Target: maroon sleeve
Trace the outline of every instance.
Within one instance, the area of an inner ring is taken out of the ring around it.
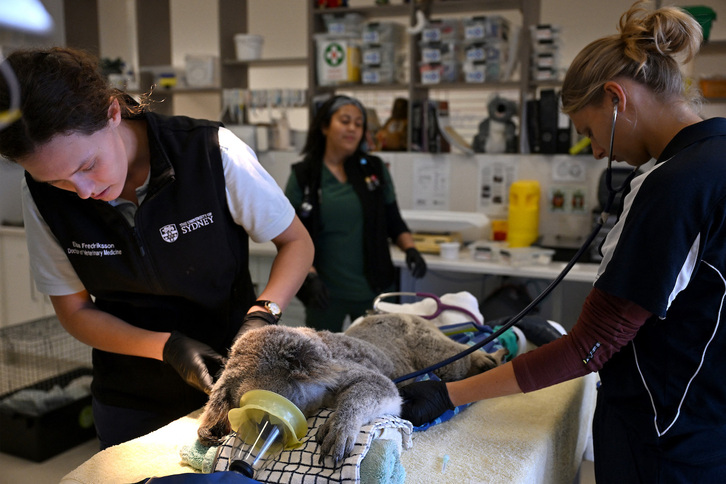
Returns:
[[[512,360],[514,372],[518,383],[523,392],[529,392],[584,375],[599,370],[608,359],[634,338],[638,330],[652,313],[631,302],[594,288],[586,299],[581,313],[573,329],[567,334],[556,340],[517,357]]]

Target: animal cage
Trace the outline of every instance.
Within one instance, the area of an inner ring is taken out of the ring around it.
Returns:
[[[51,316],[8,327],[0,328],[0,396],[39,382],[55,378],[63,380],[62,375],[79,368],[91,368],[91,348],[77,340],[67,333],[55,316]]]
[[[95,436],[90,397],[91,349],[68,334],[55,317],[49,317],[9,327],[0,328],[0,451],[38,462],[42,461]]]

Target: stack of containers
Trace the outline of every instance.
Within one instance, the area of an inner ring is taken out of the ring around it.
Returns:
[[[509,74],[510,24],[506,18],[496,15],[471,17],[464,20],[464,52],[463,75],[465,82],[473,83],[494,82],[506,80]]]
[[[422,84],[438,84],[444,82],[459,82],[459,55],[461,39],[461,23],[459,19],[432,19],[421,33],[421,41],[419,45],[421,53],[421,60],[419,64],[420,75]]]
[[[390,84],[401,79],[400,64],[397,60],[398,54],[398,47],[402,45],[403,35],[403,26],[394,22],[369,22],[363,27],[361,39],[362,43],[361,51],[362,67],[361,78],[363,84]]]
[[[531,31],[532,46],[531,75],[532,80],[538,81],[553,80],[558,80],[560,68],[560,28],[549,24],[541,24],[530,27]]]
[[[356,83],[360,82],[360,42],[363,18],[359,13],[346,13],[342,14],[327,14],[323,16],[327,32],[315,35],[316,47],[316,59],[318,84],[322,86],[331,86]]]

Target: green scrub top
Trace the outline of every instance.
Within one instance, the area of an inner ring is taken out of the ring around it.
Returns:
[[[363,239],[364,235],[363,209],[360,200],[349,182],[341,183],[324,164],[321,178],[320,231],[316,242],[316,270],[328,288],[332,298],[351,300],[369,300],[379,295],[371,289],[365,276]],[[302,202],[303,192],[299,185],[294,172],[292,172],[284,192],[293,206],[298,209]],[[384,180],[383,187],[385,204],[395,202],[395,193],[389,172],[384,166]]]

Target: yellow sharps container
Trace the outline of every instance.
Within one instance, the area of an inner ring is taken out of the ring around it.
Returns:
[[[511,184],[509,193],[508,224],[507,240],[509,247],[525,247],[529,246],[536,241],[539,235],[538,229],[539,211],[540,186],[538,181],[534,180],[518,180]]]

